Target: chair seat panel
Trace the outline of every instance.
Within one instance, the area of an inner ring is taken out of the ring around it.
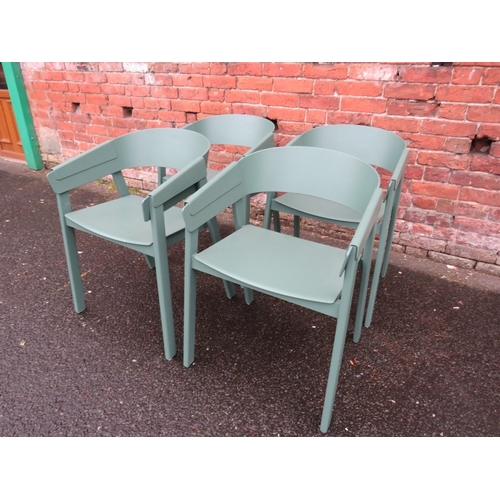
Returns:
[[[194,256],[194,260],[226,276],[259,289],[303,300],[309,300],[332,305],[340,295],[343,284],[343,277],[339,276],[345,256],[345,250],[298,238],[250,225],[246,225],[219,242]]]
[[[314,218],[318,218],[324,220],[335,221],[358,224],[361,218],[360,214],[354,210],[341,204],[321,198],[312,196],[294,193],[286,193],[275,198],[273,204],[280,206],[272,208],[286,213],[289,209],[311,215]],[[379,216],[383,218],[383,207]]]
[[[77,227],[81,229],[110,240],[132,245],[149,246],[153,244],[151,223],[144,221],[141,205],[144,199],[138,196],[131,195],[69,213],[65,216],[70,226]],[[165,212],[165,227],[167,236],[177,233],[185,229],[181,208],[173,207]]]

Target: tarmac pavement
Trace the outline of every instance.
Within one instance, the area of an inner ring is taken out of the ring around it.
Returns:
[[[198,288],[196,361],[189,369],[182,366],[183,242],[169,249],[178,352],[172,362],[164,359],[155,275],[139,253],[82,233],[77,233],[87,308],[82,314],[74,313],[55,198],[46,178],[47,171],[32,172],[23,163],[0,160],[0,273],[0,436],[381,436],[456,436],[499,437],[500,429],[500,278],[392,252],[388,275],[381,280],[373,322],[363,333],[359,344],[352,343],[352,322],[346,343],[332,421],[327,435],[320,433],[319,425],[336,320],[257,293],[253,305],[245,305],[241,289],[231,302],[225,296],[221,281],[200,274]],[[74,205],[102,200],[115,195],[105,186],[96,183],[75,193]],[[231,230],[231,224],[223,216],[220,220],[223,235]]]

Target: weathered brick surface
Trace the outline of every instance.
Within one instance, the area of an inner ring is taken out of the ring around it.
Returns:
[[[131,131],[155,127],[181,127],[200,118],[220,113],[244,113],[267,117],[276,123],[275,144],[283,147],[295,136],[315,126],[343,123],[377,126],[397,133],[406,141],[410,151],[394,239],[394,250],[500,275],[500,65],[495,63],[453,63],[450,67],[426,63],[386,63],[216,62],[176,63],[68,62],[34,63],[26,62],[21,64],[31,110],[43,157],[48,165],[60,162],[105,141]],[[127,172],[131,185],[143,190],[151,190],[157,181],[152,169]],[[214,148],[209,157],[210,167],[220,169],[241,156],[241,151]],[[42,130],[54,130],[60,142],[59,152],[44,147]]]

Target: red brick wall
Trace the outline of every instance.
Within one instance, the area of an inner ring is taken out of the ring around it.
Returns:
[[[152,127],[178,127],[207,115],[225,113],[247,113],[267,117],[277,123],[276,146],[285,145],[294,136],[314,126],[338,123],[350,123],[372,125],[396,132],[406,140],[410,153],[395,237],[395,249],[460,266],[473,268],[500,275],[500,63],[187,63],[88,63],[22,63],[22,69],[43,157],[47,164],[57,163],[106,140],[130,131]],[[135,175],[135,184],[150,190],[154,176]],[[211,161],[223,163],[230,159],[222,152],[211,155]]]

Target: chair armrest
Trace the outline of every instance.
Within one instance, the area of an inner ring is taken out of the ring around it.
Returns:
[[[234,162],[195,193],[186,200],[183,210],[183,215],[187,231],[192,232],[199,228],[218,214],[241,199],[246,194],[243,189],[243,178],[239,164],[240,163]]]
[[[74,157],[51,169],[47,177],[52,188],[57,195],[71,190],[106,176],[119,172],[121,168],[118,158],[118,154],[111,143],[107,142]]]
[[[200,182],[206,179],[206,165],[204,157],[200,157],[192,162],[184,168],[168,179],[159,186],[149,193],[142,203],[143,215],[146,222],[151,219],[151,210],[158,207],[163,206],[165,210],[176,204],[195,192],[198,188]]]
[[[356,260],[360,259],[363,250],[368,237],[378,220],[383,198],[383,191],[381,188],[377,188],[373,193],[365,211],[362,216],[359,224],[351,241],[350,245],[356,249]]]

